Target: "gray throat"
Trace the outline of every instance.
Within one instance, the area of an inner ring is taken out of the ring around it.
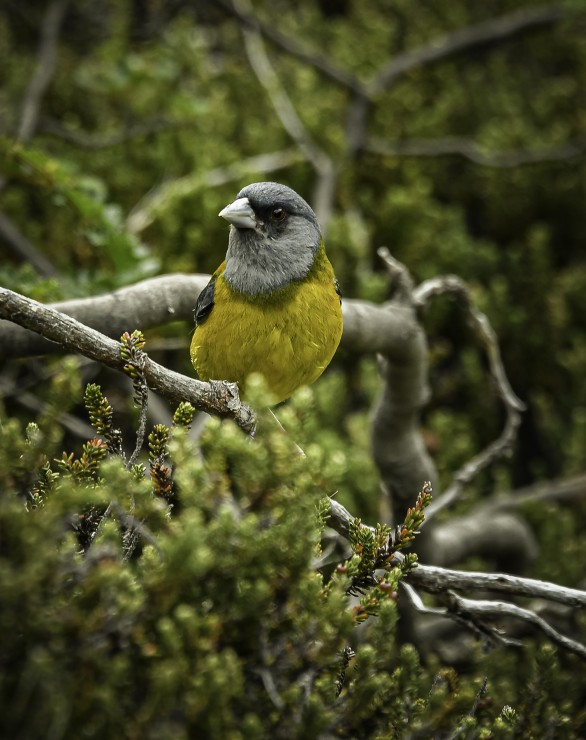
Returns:
[[[281,234],[278,240],[273,239],[266,235],[253,230],[231,227],[224,277],[233,289],[244,294],[254,296],[270,294],[294,281],[302,280],[309,273],[319,247],[319,233],[317,245],[315,230],[307,221],[307,227],[297,231],[295,238],[288,238],[286,234]]]

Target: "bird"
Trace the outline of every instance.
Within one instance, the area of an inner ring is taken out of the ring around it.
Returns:
[[[230,222],[227,255],[198,297],[194,311],[195,328],[190,347],[191,361],[200,380],[225,380],[237,383],[242,395],[245,390],[246,380],[253,373],[261,373],[276,404],[286,400],[300,387],[315,382],[329,364],[341,340],[343,325],[340,288],[328,257],[318,221],[311,207],[297,192],[285,185],[273,182],[257,182],[247,185],[218,215]]]

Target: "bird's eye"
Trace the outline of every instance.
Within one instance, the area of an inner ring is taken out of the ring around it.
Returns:
[[[273,209],[271,213],[271,219],[274,221],[281,222],[285,219],[286,215],[286,211],[282,208],[278,207],[274,209]]]

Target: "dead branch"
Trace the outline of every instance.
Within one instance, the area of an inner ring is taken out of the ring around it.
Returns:
[[[573,607],[586,609],[586,591],[566,587],[544,581],[500,573],[468,572],[421,564],[407,575],[408,582],[429,593],[440,594],[450,590],[470,593],[476,591],[490,591],[553,601]],[[350,526],[354,518],[343,505],[330,498],[330,515],[327,524],[347,539]],[[394,556],[400,559],[404,556],[397,552]]]
[[[257,32],[283,50],[307,64],[319,70],[332,80],[349,89],[359,93],[364,89],[362,83],[350,72],[333,64],[331,60],[318,53],[310,51],[304,48],[294,39],[281,33],[275,25],[265,24],[253,13],[247,11],[244,6],[234,3],[229,0],[219,0],[220,4],[240,21],[246,28]]]
[[[467,139],[456,137],[449,137],[426,140],[407,140],[392,142],[373,137],[364,142],[364,151],[379,155],[393,157],[421,157],[460,156],[480,166],[505,169],[550,162],[566,161],[582,155],[586,149],[586,140],[578,138],[560,145],[532,150],[515,150],[500,152],[485,151],[476,143]]]
[[[452,592],[448,592],[448,603],[446,615],[456,615],[465,623],[469,623],[475,628],[483,628],[486,621],[509,619],[514,619],[526,622],[538,628],[550,641],[564,649],[575,654],[582,659],[586,661],[586,647],[579,642],[561,634],[541,617],[530,610],[508,602],[467,599]]]
[[[103,295],[54,303],[49,306],[112,338],[118,338],[124,331],[135,328],[146,329],[181,320],[193,322],[193,309],[200,292],[209,280],[209,275],[176,273],[148,279]],[[343,299],[344,325],[342,344],[357,354],[378,353],[400,359],[415,339],[416,330],[408,324],[415,319],[410,309],[393,303],[380,305],[356,299]],[[50,341],[7,320],[0,320],[0,356],[5,359],[64,352],[64,346]]]
[[[391,501],[394,521],[398,520],[424,481],[430,481],[435,491],[438,476],[434,464],[425,447],[421,434],[419,420],[421,409],[428,400],[429,392],[427,377],[427,342],[421,325],[418,320],[413,298],[411,277],[405,267],[393,259],[386,248],[378,251],[392,272],[397,287],[393,300],[388,306],[400,310],[402,321],[400,336],[403,340],[398,346],[385,353],[381,369],[383,386],[374,410],[372,428],[372,441],[373,455],[381,474],[383,485]]]
[[[65,15],[69,0],[53,0],[48,7],[41,28],[41,39],[39,47],[36,68],[26,88],[17,135],[18,140],[25,142],[29,140],[36,130],[42,99],[53,77],[57,56],[57,48],[60,30]]]
[[[59,272],[47,258],[33,246],[29,240],[24,236],[9,217],[2,211],[0,211],[0,238],[11,247],[12,251],[23,261],[30,263],[40,275],[47,277],[55,277],[59,275]]]
[[[16,137],[19,141],[25,143],[34,135],[38,122],[43,97],[53,77],[56,63],[59,34],[66,12],[69,0],[52,0],[48,7],[42,22],[41,35],[35,70],[25,90]],[[16,254],[30,262],[40,274],[50,276],[57,275],[58,272],[44,256],[38,252],[6,215],[0,213],[0,234]],[[7,183],[6,178],[0,175],[0,192],[4,189]]]
[[[427,522],[440,510],[452,504],[459,499],[465,486],[480,472],[511,450],[515,442],[522,412],[526,407],[512,390],[504,370],[496,335],[487,317],[474,306],[468,288],[462,279],[451,274],[427,281],[414,290],[414,299],[419,306],[425,306],[432,296],[447,293],[454,295],[460,303],[471,325],[484,344],[488,357],[490,370],[497,392],[505,407],[507,415],[505,427],[499,438],[460,468],[454,476],[453,481],[441,498],[432,503],[426,514]]]
[[[586,591],[564,587],[552,583],[500,573],[467,572],[420,564],[406,576],[402,584],[411,605],[420,613],[452,617],[485,636],[508,644],[514,643],[497,629],[484,622],[505,617],[522,620],[536,626],[552,641],[582,658],[586,658],[586,648],[580,643],[564,636],[531,610],[506,602],[472,599],[460,597],[454,592],[462,591],[468,594],[475,591],[486,591],[547,600],[581,609],[586,609]],[[347,539],[354,517],[338,502],[330,498],[330,513],[328,524],[343,537]],[[447,607],[426,607],[414,586],[426,592],[440,595],[447,600]],[[398,560],[402,560],[404,555],[400,551],[393,556]]]
[[[538,8],[523,8],[508,14],[457,30],[416,49],[397,55],[381,69],[367,86],[368,96],[372,98],[388,88],[415,68],[444,60],[471,48],[503,41],[524,32],[555,23],[567,16],[568,11],[563,5],[552,5]]]
[[[193,120],[181,121],[175,121],[156,118],[139,123],[129,124],[118,130],[107,133],[101,132],[91,133],[66,127],[60,121],[43,116],[37,128],[38,132],[61,139],[83,149],[96,150],[117,146],[131,139],[145,137],[153,134],[170,132],[193,128],[194,124]]]
[[[241,27],[246,51],[252,69],[269,96],[272,105],[281,123],[307,161],[312,165],[318,177],[314,197],[314,209],[325,236],[332,213],[337,175],[337,169],[331,157],[317,145],[299,117],[291,100],[273,67],[266,52],[261,34],[256,28],[249,25]],[[233,0],[234,6],[251,17],[252,7],[247,0]]]
[[[469,593],[476,591],[489,591],[527,597],[543,599],[582,609],[586,608],[586,591],[561,586],[548,582],[501,573],[467,572],[428,565],[420,565],[408,574],[408,579],[410,583],[429,593],[441,594],[451,590]]]
[[[193,320],[193,309],[198,296],[209,280],[209,275],[193,275],[175,274],[151,278],[108,294],[50,304],[50,308],[65,314],[111,338],[118,339],[124,331],[136,328],[143,330],[181,319]],[[0,356],[5,359],[64,352],[63,344],[57,344],[12,322],[9,317],[4,321],[0,320]]]
[[[124,363],[121,358],[119,344],[93,329],[58,311],[6,289],[0,287],[0,316],[60,344],[67,350],[75,352],[120,371]],[[144,375],[149,387],[159,392],[171,402],[189,401],[198,409],[223,417],[232,419],[247,433],[254,432],[255,418],[251,409],[240,401],[236,384],[220,381],[205,383],[168,370],[146,357],[144,367]]]
[[[198,172],[164,183],[154,188],[142,198],[140,202],[133,208],[127,219],[126,226],[131,233],[139,233],[148,227],[155,219],[159,213],[170,207],[173,201],[188,197],[192,197],[205,188],[216,187],[238,180],[250,172],[269,173],[283,169],[296,163],[302,158],[300,151],[296,148],[258,155],[240,160],[225,167],[219,167],[202,173]]]
[[[509,494],[497,495],[478,510],[484,514],[492,510],[498,510],[515,509],[529,504],[533,505],[543,502],[567,502],[576,500],[583,501],[586,497],[586,474],[581,474],[568,479],[563,479],[542,481],[531,486],[520,488]]]

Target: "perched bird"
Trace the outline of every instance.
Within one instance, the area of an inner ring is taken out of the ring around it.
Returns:
[[[315,214],[306,201],[290,188],[273,182],[249,184],[218,214],[231,223],[226,257],[198,298],[194,313],[195,329],[191,345],[191,360],[200,379],[237,381],[242,391],[247,377],[254,372],[262,373],[277,403],[286,399],[300,386],[313,383],[329,364],[341,339],[343,324],[339,286],[328,258]]]

